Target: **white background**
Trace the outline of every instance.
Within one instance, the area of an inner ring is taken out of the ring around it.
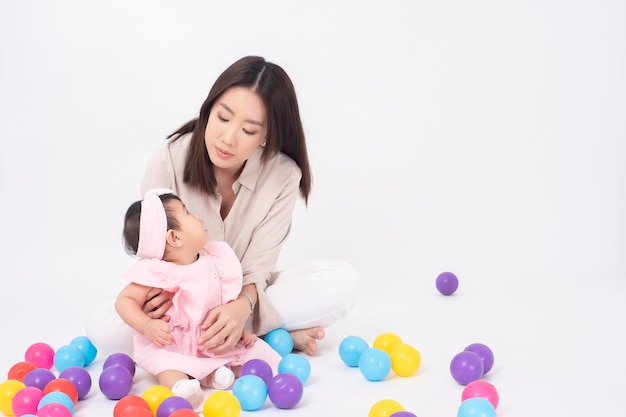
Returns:
[[[291,415],[366,415],[375,400],[394,397],[419,416],[455,416],[462,388],[451,379],[447,367],[453,355],[472,342],[488,343],[497,357],[488,379],[500,390],[499,416],[614,415],[621,413],[626,369],[624,332],[626,281],[626,4],[622,1],[262,1],[0,1],[0,193],[3,344],[0,371],[4,374],[32,342],[45,341],[58,348],[83,332],[84,319],[95,305],[120,290],[122,273],[133,261],[121,248],[121,221],[128,204],[139,197],[139,183],[147,158],[159,141],[196,114],[216,76],[242,55],[261,55],[285,68],[297,88],[314,174],[314,189],[308,208],[298,204],[291,236],[281,258],[281,266],[320,256],[352,262],[364,275],[360,300],[350,318],[332,327],[313,362],[316,375],[305,388],[305,399]],[[372,341],[377,334],[393,330],[422,352],[423,366],[415,377],[371,383],[341,364],[335,351],[342,338],[352,333]],[[112,404],[95,389],[90,400],[80,404],[76,416],[111,415]],[[462,285],[453,297],[441,297],[434,288],[434,278],[445,269],[457,273]],[[277,410],[268,404],[258,415],[272,415]]]

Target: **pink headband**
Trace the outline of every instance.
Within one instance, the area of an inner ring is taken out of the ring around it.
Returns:
[[[148,259],[162,259],[164,254],[166,241],[167,221],[165,210],[159,195],[173,192],[167,189],[152,189],[147,191],[141,205],[140,226],[138,247],[136,255],[141,258]]]

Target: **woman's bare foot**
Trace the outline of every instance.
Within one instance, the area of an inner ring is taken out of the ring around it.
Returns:
[[[316,353],[317,349],[317,341],[322,340],[325,336],[325,332],[322,327],[316,326],[318,327],[314,327],[306,329],[300,329],[291,331],[290,333],[294,342],[294,349],[301,351],[307,355],[312,356]]]

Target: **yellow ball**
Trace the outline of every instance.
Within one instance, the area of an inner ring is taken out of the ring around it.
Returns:
[[[26,387],[24,383],[18,380],[10,379],[0,384],[0,412],[7,416],[13,416],[12,402],[13,398],[17,392]]]
[[[421,365],[421,356],[419,351],[415,348],[407,344],[402,343],[394,347],[389,354],[391,359],[392,369],[398,376],[406,377],[414,375]]]
[[[390,332],[384,333],[378,335],[375,339],[372,346],[378,348],[388,353],[397,345],[403,343],[401,338],[397,334]]]
[[[236,396],[229,391],[215,391],[206,398],[203,408],[203,416],[220,417],[239,417],[241,413],[241,406]]]
[[[371,407],[368,417],[388,417],[395,413],[399,411],[404,411],[405,409],[400,403],[394,400],[390,399],[385,399],[377,402]]]
[[[148,403],[151,413],[156,416],[156,413],[159,406],[165,399],[170,397],[174,395],[171,390],[161,385],[154,385],[147,388],[140,396]]]

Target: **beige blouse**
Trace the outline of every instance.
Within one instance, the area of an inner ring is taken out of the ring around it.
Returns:
[[[178,195],[190,211],[197,214],[204,220],[210,240],[223,240],[229,243],[241,261],[245,285],[255,283],[258,294],[258,300],[254,315],[247,325],[254,333],[261,335],[284,324],[283,320],[271,304],[264,290],[269,285],[278,260],[280,250],[290,231],[292,216],[299,191],[301,171],[292,159],[282,153],[261,164],[261,147],[248,159],[240,176],[232,186],[237,198],[226,218],[222,219],[220,214],[221,196],[213,198],[195,188],[183,183],[184,166],[191,133],[176,140],[164,140],[158,147],[148,162],[141,185],[141,195],[151,188],[168,188]]]

